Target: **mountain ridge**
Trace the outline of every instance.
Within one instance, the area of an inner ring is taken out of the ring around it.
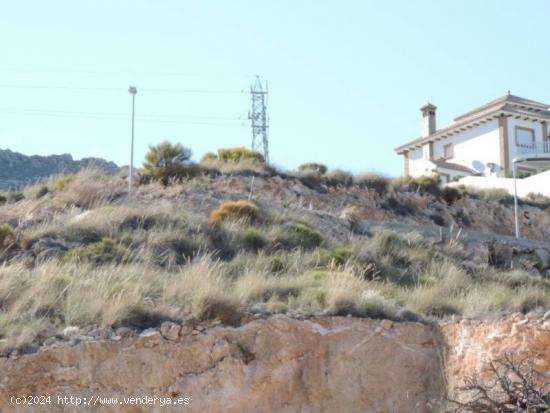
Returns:
[[[69,153],[43,156],[41,155],[27,155],[7,149],[0,149],[0,190],[5,190],[14,189],[26,184],[30,184],[53,175],[64,173],[75,173],[83,169],[92,167],[100,169],[110,173],[115,173],[120,169],[114,162],[108,161],[102,158],[88,157],[76,160]]]

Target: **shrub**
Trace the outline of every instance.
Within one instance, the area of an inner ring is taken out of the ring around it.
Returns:
[[[0,196],[0,206],[5,204],[7,202],[7,198],[5,196],[1,195]]]
[[[350,248],[341,246],[331,250],[321,250],[318,252],[319,256],[319,260],[321,264],[326,265],[344,265],[352,256],[352,252]]]
[[[7,224],[1,224],[0,227],[0,247],[4,247],[7,246],[15,241],[15,235],[13,230],[11,226]]]
[[[359,176],[355,180],[356,184],[364,188],[374,190],[377,194],[382,195],[386,193],[390,185],[390,179],[384,176],[376,174],[367,174]]]
[[[113,239],[105,238],[102,240],[85,246],[74,248],[68,251],[66,255],[66,260],[85,261],[92,262],[97,264],[101,264],[109,262],[122,262],[126,256],[127,252],[125,248],[118,244]]]
[[[441,191],[441,198],[449,205],[451,205],[462,197],[462,195],[460,191],[456,188],[455,187],[445,186]]]
[[[266,246],[267,241],[261,232],[253,228],[247,228],[243,235],[243,240],[244,248],[250,250],[254,251],[258,251]]]
[[[54,186],[56,191],[57,191],[61,192],[65,190],[68,184],[74,180],[74,175],[65,175],[67,176],[62,176],[56,179]]]
[[[550,393],[543,373],[537,371],[533,353],[522,359],[517,358],[511,353],[505,353],[501,358],[490,360],[480,373],[465,378],[464,385],[458,388],[463,400],[459,401],[448,399],[455,408],[451,410],[458,413],[475,412],[507,412],[542,413],[550,411]]]
[[[440,176],[426,176],[412,177],[408,176],[395,179],[392,183],[392,186],[397,190],[419,192],[417,193],[423,194],[428,193],[436,196],[440,194]]]
[[[201,163],[205,163],[214,162],[218,160],[218,155],[212,152],[208,152],[204,154],[201,159]]]
[[[302,164],[298,167],[298,171],[301,173],[314,173],[318,175],[322,175],[326,174],[327,170],[327,169],[326,165],[320,163],[310,162],[311,163],[306,163]]]
[[[218,208],[211,212],[207,223],[212,226],[229,219],[238,220],[242,220],[253,223],[259,220],[260,216],[258,207],[249,201],[242,200],[238,201],[228,201],[221,204]]]
[[[294,224],[287,227],[282,235],[278,237],[277,242],[287,249],[297,248],[310,249],[320,246],[324,241],[322,236],[318,231],[303,224]]]
[[[325,176],[327,184],[334,186],[352,187],[354,180],[353,175],[349,172],[337,169],[331,172]]]
[[[189,162],[192,155],[191,150],[179,144],[171,144],[167,140],[155,146],[150,146],[145,158],[143,165],[144,169],[154,179],[159,180],[162,184],[167,185],[171,179],[179,179],[194,175],[197,171],[197,167],[193,165]]]
[[[218,150],[218,159],[223,162],[230,162],[237,163],[241,161],[247,160],[256,162],[261,164],[265,164],[265,159],[263,155],[256,151],[243,147],[236,147],[232,148],[222,148]]]

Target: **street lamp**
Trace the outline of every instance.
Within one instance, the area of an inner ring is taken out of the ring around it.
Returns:
[[[129,169],[128,185],[129,187],[129,195],[132,191],[133,169],[134,147],[134,135],[135,113],[135,96],[137,93],[137,88],[134,86],[130,86],[128,91],[132,96],[132,110],[131,133],[131,149]]]

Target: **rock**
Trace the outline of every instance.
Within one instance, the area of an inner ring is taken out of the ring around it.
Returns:
[[[110,328],[97,328],[88,332],[88,335],[95,339],[104,339],[102,340],[110,339],[114,334],[113,330]]]
[[[131,337],[136,335],[135,331],[130,328],[126,327],[120,327],[116,329],[116,335],[122,338],[124,338]]]
[[[463,384],[464,378],[484,369],[488,361],[509,352],[522,356],[535,350],[535,366],[542,371],[550,371],[550,333],[538,319],[462,320],[458,322],[445,321],[434,325],[339,317],[326,317],[297,320],[282,316],[274,316],[267,319],[259,319],[236,328],[220,326],[205,328],[202,334],[190,335],[191,325],[181,327],[179,333],[182,338],[176,342],[163,339],[156,329],[145,330],[140,337],[123,338],[118,341],[91,341],[81,345],[52,347],[32,354],[13,353],[12,357],[0,357],[0,411],[32,412],[32,409],[14,409],[9,400],[12,395],[31,391],[43,395],[63,394],[86,397],[91,387],[98,394],[122,397],[132,394],[164,394],[190,398],[192,402],[183,409],[189,413],[207,412],[212,413],[303,413],[426,412],[434,410],[434,401],[457,396],[455,390]],[[161,410],[166,413],[182,412],[182,406],[165,405]],[[108,413],[120,412],[120,406],[102,405],[101,412]],[[514,323],[523,326],[511,334]],[[169,324],[162,329],[167,334],[173,326]]]
[[[69,326],[63,329],[63,335],[67,337],[73,337],[77,335],[80,331],[79,327],[73,326]]]
[[[50,346],[54,344],[58,341],[55,337],[50,337],[46,339],[45,339],[43,343],[44,346]]]
[[[152,328],[150,328],[143,330],[139,335],[139,337],[150,337],[154,336],[159,335],[159,333],[156,329]]]
[[[178,339],[180,334],[181,326],[175,323],[171,322],[163,322],[160,329],[161,334],[165,339],[174,341]]]

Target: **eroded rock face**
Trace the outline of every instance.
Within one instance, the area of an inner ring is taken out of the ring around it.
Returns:
[[[5,411],[53,411],[10,406],[8,396],[31,394],[70,395],[84,397],[94,395],[190,397],[191,402],[183,411],[182,406],[157,408],[164,412],[298,412],[400,412],[423,411],[430,399],[441,397],[443,390],[443,378],[439,372],[438,345],[431,327],[410,323],[383,327],[381,322],[363,319],[332,319],[301,321],[279,316],[267,320],[255,321],[238,328],[215,327],[201,331],[182,329],[178,341],[167,339],[157,332],[140,337],[43,350],[35,354],[13,359],[0,359],[0,410]],[[118,406],[114,408],[103,406],[102,412],[120,411]],[[133,411],[157,411],[145,408]]]
[[[471,322],[449,323],[439,326],[348,318],[291,319],[284,316],[276,316],[269,319],[253,321],[238,328],[164,325],[162,331],[148,331],[142,335],[55,348],[45,348],[34,354],[0,360],[0,412],[98,411],[103,412],[192,412],[257,413],[278,412],[291,413],[347,412],[427,412],[439,400],[445,399],[447,382],[451,388],[459,383],[460,377],[478,368],[484,358],[481,354],[494,355],[507,348],[538,349],[541,368],[548,368],[548,331],[543,330],[543,321],[530,321],[514,328],[515,321],[493,325]],[[124,396],[190,397],[190,404],[185,406],[97,406],[92,408],[80,406],[12,406],[10,396],[39,395],[86,397],[117,397],[120,402]]]
[[[488,379],[486,368],[488,361],[500,358],[505,354],[511,354],[518,361],[525,359],[532,361],[534,369],[550,378],[550,321],[543,318],[528,318],[520,314],[507,319],[491,320],[463,320],[457,323],[441,323],[441,332],[445,346],[446,373],[449,396],[456,399],[460,399],[457,388],[463,385],[466,377],[476,375],[482,379]]]

